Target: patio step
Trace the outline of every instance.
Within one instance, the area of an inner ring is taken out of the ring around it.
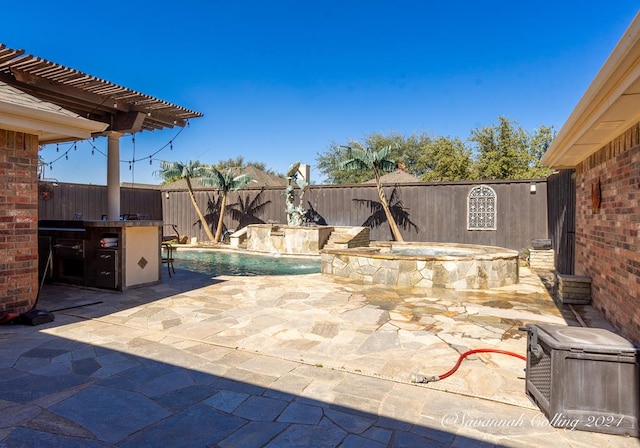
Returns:
[[[363,227],[335,227],[322,249],[344,249],[354,247],[367,247],[369,244],[369,228]]]

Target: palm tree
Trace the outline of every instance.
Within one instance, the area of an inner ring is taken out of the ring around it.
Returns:
[[[190,197],[198,218],[203,224],[204,230],[211,242],[214,242],[215,240],[210,228],[206,224],[206,220],[201,210],[196,201],[192,186],[191,179],[195,179],[202,184],[205,179],[213,177],[214,173],[209,169],[203,166],[198,160],[186,162],[173,162],[161,161],[161,169],[155,172],[156,176],[162,178],[165,182],[177,179],[185,179]]]
[[[213,227],[213,223],[217,223],[219,218],[219,213],[221,202],[222,196],[218,195],[217,199],[214,200],[210,195],[208,198],[206,212],[204,216],[206,222],[204,223],[199,219],[192,225],[204,226],[202,225]],[[223,231],[227,229],[223,229]]]
[[[380,171],[389,172],[395,169],[396,165],[394,161],[388,158],[392,149],[391,146],[386,146],[378,151],[370,147],[363,148],[355,147],[348,147],[351,158],[339,164],[341,169],[373,169],[376,183],[376,187],[381,204],[395,240],[402,243],[404,240],[396,223],[390,211],[384,192],[380,183]]]
[[[238,201],[228,205],[229,212],[234,220],[239,221],[238,228],[242,228],[250,224],[262,224],[265,222],[256,216],[263,212],[267,205],[271,204],[271,201],[262,202],[262,196],[264,192],[264,186],[257,195],[251,200],[249,194],[246,195],[244,201],[241,196],[238,196]]]
[[[226,206],[228,191],[237,190],[244,187],[247,183],[251,181],[251,176],[245,174],[234,176],[232,170],[227,170],[224,174],[212,167],[209,172],[213,174],[213,176],[201,179],[202,185],[213,186],[218,190],[222,197],[220,208],[218,223],[214,240],[216,242],[220,242],[223,229],[223,220]]]
[[[416,232],[420,232],[418,226],[410,220],[408,211],[405,208],[399,196],[398,188],[394,186],[389,199],[389,207],[391,214],[399,225],[405,230],[413,227]],[[366,205],[372,213],[365,221],[362,226],[373,228],[374,227],[378,227],[388,220],[387,219],[380,202],[372,200],[360,199],[351,199],[359,205]]]

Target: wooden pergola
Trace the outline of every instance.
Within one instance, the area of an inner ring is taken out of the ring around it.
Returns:
[[[22,50],[11,49],[0,43],[0,80],[38,98],[56,104],[85,118],[109,124],[106,132],[134,133],[144,130],[159,130],[176,126],[184,127],[188,119],[204,116],[203,114],[170,103],[59,64],[27,54]]]
[[[153,97],[56,63],[27,54],[22,50],[11,49],[0,42],[0,80],[13,87],[36,98],[58,106],[89,120],[104,123],[108,125],[104,131],[91,135],[96,136],[106,136],[108,140],[108,163],[107,176],[108,220],[118,220],[120,213],[120,189],[119,138],[126,133],[134,133],[146,130],[160,130],[165,128],[184,127],[190,119],[204,116],[202,114]],[[56,143],[55,139],[41,139],[40,144]],[[71,140],[67,138],[59,141]]]

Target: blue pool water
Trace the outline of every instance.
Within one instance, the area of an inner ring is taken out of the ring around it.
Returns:
[[[178,250],[174,252],[175,267],[206,274],[215,275],[247,276],[264,275],[282,275],[320,273],[321,268],[321,259],[283,257],[216,250],[192,250],[184,251]]]

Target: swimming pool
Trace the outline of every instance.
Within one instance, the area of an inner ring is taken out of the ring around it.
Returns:
[[[228,251],[224,250],[176,250],[174,253],[175,267],[206,274],[215,275],[245,276],[268,275],[285,275],[319,273],[321,269],[321,260],[318,258],[286,257]]]

